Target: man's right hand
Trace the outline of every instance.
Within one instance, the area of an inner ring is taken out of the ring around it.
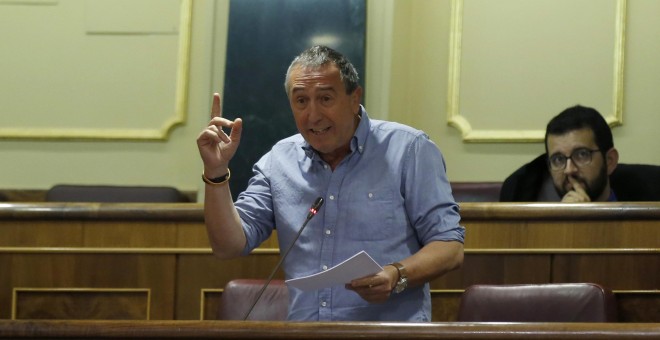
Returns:
[[[561,201],[567,203],[579,203],[592,202],[588,194],[579,181],[571,176],[566,177],[572,186],[572,190],[568,191],[564,196]]]
[[[204,166],[204,175],[208,178],[213,178],[225,175],[227,172],[229,162],[233,157],[240,143],[242,128],[242,119],[236,118],[233,122],[222,117],[222,112],[220,102],[220,93],[214,93],[211,114],[211,119],[208,125],[199,135],[197,139],[197,144]],[[230,133],[228,136],[223,130],[223,128],[230,128]]]

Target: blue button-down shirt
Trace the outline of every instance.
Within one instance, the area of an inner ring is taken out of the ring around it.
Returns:
[[[369,119],[365,110],[361,108],[361,120],[351,142],[351,151],[333,171],[299,134],[280,141],[254,165],[254,175],[245,191],[239,195],[236,204],[247,239],[245,255],[265,241],[277,226],[280,250],[285,251],[294,239],[305,219],[311,205],[319,195],[326,201],[316,216],[310,221],[283,263],[286,278],[294,278],[317,273],[340,263],[363,249],[382,266],[409,257],[432,241],[464,241],[464,229],[460,224],[459,209],[452,196],[442,155],[436,146],[423,132],[401,124]],[[386,303],[371,304],[343,286],[336,286],[314,291],[306,291],[290,288],[289,320],[329,321],[336,320],[361,321],[407,321],[422,322],[431,320],[430,288],[428,283],[422,286],[409,288],[398,294],[393,293]]]

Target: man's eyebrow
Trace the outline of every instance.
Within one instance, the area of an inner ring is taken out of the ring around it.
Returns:
[[[320,91],[328,91],[337,92],[337,91],[334,86],[330,85],[322,85],[317,87],[316,86],[315,90]],[[304,91],[305,89],[306,88],[302,86],[296,87],[294,86],[291,91],[292,95],[293,94],[297,92]]]
[[[319,86],[317,89],[321,91],[329,91],[336,92],[336,90],[334,86],[330,85],[321,85],[323,86]]]

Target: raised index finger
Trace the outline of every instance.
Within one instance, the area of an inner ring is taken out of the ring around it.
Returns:
[[[218,93],[214,93],[213,96],[212,106],[211,115],[211,119],[215,118],[216,117],[222,117],[222,114],[220,102],[220,94]]]

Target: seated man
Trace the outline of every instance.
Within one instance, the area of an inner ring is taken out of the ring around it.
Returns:
[[[552,202],[633,201],[660,201],[660,166],[644,164],[624,164],[618,162],[618,151],[614,148],[611,130],[601,115],[594,109],[577,105],[567,109],[552,119],[547,125],[545,141],[546,152],[518,169],[505,179],[500,190],[500,202],[534,202],[539,201]]]
[[[614,148],[612,133],[605,119],[595,109],[577,105],[565,110],[551,120],[547,125],[545,139],[545,145],[549,171],[556,190],[560,197],[562,202],[580,202],[617,201],[616,193],[611,189],[609,176],[617,167],[619,156],[618,151]]]

